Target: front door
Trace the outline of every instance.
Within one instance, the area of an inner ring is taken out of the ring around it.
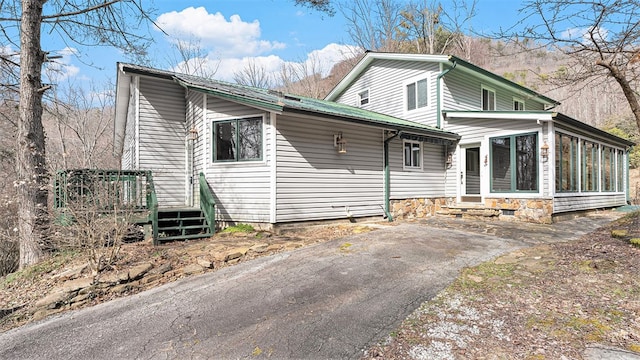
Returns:
[[[462,155],[461,164],[460,180],[461,190],[461,202],[482,202],[480,189],[481,189],[480,164],[480,148],[477,146],[468,146],[462,147],[461,157]]]

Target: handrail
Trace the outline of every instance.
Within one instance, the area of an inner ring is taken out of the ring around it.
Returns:
[[[128,170],[82,169],[57,170],[54,183],[54,209],[66,208],[69,202],[81,199],[92,206],[106,210],[122,207],[135,211],[146,210],[143,202],[145,187],[139,186],[146,183],[145,177],[149,175],[150,171]]]
[[[152,226],[153,245],[158,245],[158,201],[153,180],[152,171],[146,171],[146,205],[149,212],[148,219]]]
[[[215,200],[207,182],[204,173],[201,172],[199,175],[199,188],[200,208],[203,212],[208,223],[211,234],[214,234],[216,225],[215,222]]]

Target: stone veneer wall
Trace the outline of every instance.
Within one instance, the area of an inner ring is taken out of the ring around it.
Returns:
[[[501,214],[500,219],[508,220],[512,219],[518,221],[522,221],[540,223],[552,223],[553,205],[553,199],[524,199],[502,198],[485,198],[485,206],[488,208],[504,210],[514,210],[514,216],[502,215]]]
[[[405,219],[422,218],[435,215],[437,211],[440,211],[442,207],[447,204],[447,200],[444,198],[435,198],[431,199],[427,198],[411,198],[413,199],[393,200],[390,201],[391,214],[394,219]]]

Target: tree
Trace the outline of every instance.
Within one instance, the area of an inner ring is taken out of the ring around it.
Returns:
[[[17,84],[1,84],[5,87],[19,88],[19,113],[16,129],[16,181],[19,223],[20,263],[21,268],[36,262],[43,256],[42,244],[46,243],[48,226],[48,178],[45,145],[45,135],[42,122],[44,93],[52,86],[43,83],[42,66],[52,59],[48,52],[42,49],[42,33],[57,38],[67,45],[74,44],[80,47],[93,46],[109,46],[119,48],[131,58],[144,59],[151,36],[139,31],[147,24],[152,22],[148,14],[154,12],[141,0],[0,0],[0,34],[3,46],[0,56],[3,73],[7,66],[19,76]],[[333,9],[329,0],[295,0],[295,4],[309,7],[333,15]],[[15,61],[15,54],[7,53],[8,48],[19,54],[19,62]],[[2,74],[3,80],[8,77]]]
[[[639,85],[640,43],[640,0],[606,0],[584,1],[544,0],[528,0],[520,11],[523,18],[511,28],[496,35],[500,38],[515,41],[524,38],[535,40],[537,48],[554,49],[567,56],[569,63],[554,77],[562,84],[574,84],[578,81],[595,87],[606,78],[613,79],[622,91],[635,119],[636,125],[640,128],[640,106],[637,89]]]
[[[244,68],[238,71],[234,72],[233,77],[234,80],[237,84],[266,89],[273,88],[273,81],[272,77],[264,66],[257,63],[255,59],[249,58]]]
[[[49,166],[52,170],[59,169],[82,168],[99,168],[108,169],[117,168],[119,163],[112,153],[113,140],[112,133],[114,122],[114,96],[113,91],[104,90],[92,85],[89,89],[85,89],[71,82],[54,87],[53,98],[45,107],[45,129],[53,130],[57,137],[51,135],[47,139],[47,146]]]
[[[470,58],[469,49],[470,45],[469,40],[465,33],[468,22],[474,17],[477,0],[447,3],[445,8],[440,2],[432,0],[413,1],[403,6],[395,0],[351,0],[340,3],[340,9],[347,21],[347,31],[353,42],[364,49],[379,51],[431,54],[450,53],[461,53],[466,58]]]
[[[401,4],[394,0],[348,0],[340,4],[340,10],[347,21],[347,32],[354,43],[361,48],[370,50],[394,52],[401,51],[402,44],[405,40],[405,35],[398,30],[401,20],[401,12],[402,8]]]
[[[48,175],[45,150],[45,136],[42,123],[43,107],[43,94],[51,87],[42,82],[42,67],[48,60],[48,52],[44,51],[41,45],[43,27],[50,36],[59,36],[65,43],[74,43],[80,46],[104,45],[117,47],[132,55],[144,55],[148,43],[148,38],[138,34],[141,25],[149,19],[142,5],[142,0],[51,0],[0,1],[0,33],[5,39],[5,43],[18,47],[19,57],[19,114],[17,127],[16,164],[17,179],[16,180],[19,224],[20,262],[21,268],[39,261],[43,254],[43,245],[46,241],[49,221],[47,208],[48,196]],[[16,24],[19,24],[19,44],[15,42]]]

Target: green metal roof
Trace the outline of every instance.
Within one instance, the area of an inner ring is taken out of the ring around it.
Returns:
[[[249,106],[254,107],[268,111],[302,113],[310,115],[327,116],[339,120],[385,128],[391,130],[410,132],[455,141],[460,139],[459,135],[430,126],[367,110],[330,101],[316,99],[283,93],[278,91],[258,88],[195,76],[130,64],[119,64],[124,72],[132,73],[172,80],[184,87],[197,91],[204,92],[222,98]]]
[[[271,111],[303,113],[313,115],[328,116],[340,120],[385,128],[386,129],[418,133],[450,140],[456,140],[461,139],[459,135],[430,126],[359,108],[330,101],[321,100],[264,89],[240,85],[183,74],[174,74],[173,77],[178,83],[187,88],[206,93],[250,106],[256,107]]]

